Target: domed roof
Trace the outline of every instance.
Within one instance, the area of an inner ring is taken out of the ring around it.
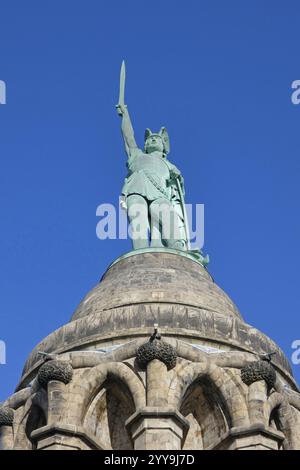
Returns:
[[[91,290],[79,305],[71,320],[76,320],[85,316],[93,314],[100,314],[104,311],[129,305],[134,306],[141,304],[164,303],[164,304],[188,306],[209,311],[227,316],[232,316],[242,319],[238,309],[224,291],[215,284],[207,270],[199,263],[177,252],[173,253],[164,249],[160,252],[156,250],[144,252],[131,252],[129,256],[122,257],[114,263],[108,269],[97,286]]]
[[[43,339],[33,350],[26,361],[20,387],[29,382],[42,361],[39,351],[50,353],[60,353],[77,350],[87,350],[123,344],[136,338],[147,337],[152,333],[154,323],[158,323],[161,333],[166,337],[174,337],[193,344],[199,343],[217,347],[259,353],[277,352],[274,361],[290,378],[291,370],[286,357],[277,345],[260,331],[245,323],[237,308],[223,290],[217,286],[205,268],[186,254],[169,250],[151,250],[147,249],[129,253],[116,260],[108,269],[98,285],[89,292],[79,305],[70,321]]]

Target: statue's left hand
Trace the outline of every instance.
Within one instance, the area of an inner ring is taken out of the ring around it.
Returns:
[[[170,178],[169,180],[170,184],[174,184],[176,181],[176,179],[180,177],[180,173],[174,172],[176,171],[171,170],[170,173]]]

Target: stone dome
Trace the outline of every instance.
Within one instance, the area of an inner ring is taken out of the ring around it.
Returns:
[[[177,338],[194,345],[227,351],[234,350],[265,354],[276,351],[274,362],[290,382],[294,384],[289,363],[280,348],[270,339],[260,331],[245,323],[237,308],[223,290],[217,286],[208,272],[200,263],[190,258],[187,254],[168,250],[148,250],[131,252],[116,260],[108,269],[97,286],[91,290],[79,305],[72,317],[71,321],[49,335],[34,348],[26,362],[19,388],[26,386],[34,375],[37,368],[41,365],[42,361],[39,351],[55,354],[79,350],[101,350],[128,342],[134,338],[147,338],[152,333],[154,323],[158,323],[160,330],[164,337]]]
[[[159,251],[155,249],[148,251],[138,250],[120,258],[110,266],[97,286],[91,290],[79,305],[71,320],[76,320],[85,316],[95,314],[100,314],[105,311],[130,305],[132,307],[138,309],[141,305],[161,303],[171,306],[176,305],[187,306],[223,315],[241,319],[238,309],[224,291],[215,284],[207,270],[198,262],[192,260],[183,253],[177,252],[173,253],[169,250]]]
[[[41,341],[31,353],[26,363],[17,390],[2,406],[1,444],[3,449],[100,450],[172,450],[300,449],[300,397],[287,360],[280,348],[264,334],[245,323],[234,303],[215,283],[205,268],[189,254],[166,250],[147,250],[133,251],[116,260],[108,269],[99,283],[81,302],[70,321]]]

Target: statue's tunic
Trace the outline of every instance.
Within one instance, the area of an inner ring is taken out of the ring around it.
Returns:
[[[161,198],[171,200],[171,188],[168,184],[170,177],[170,170],[180,173],[179,172],[176,167],[161,156],[160,152],[153,152],[149,154],[144,153],[141,149],[135,148],[137,149],[131,149],[131,152],[127,162],[128,173],[122,191],[122,195],[126,197],[132,194],[138,194],[144,197],[149,201],[152,201]]]

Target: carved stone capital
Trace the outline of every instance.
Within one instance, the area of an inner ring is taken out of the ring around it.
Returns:
[[[160,339],[155,338],[140,346],[137,351],[136,359],[138,363],[141,368],[146,368],[147,364],[151,361],[155,359],[159,360],[165,364],[169,370],[175,367],[176,363],[177,355],[176,350],[172,346]]]
[[[13,425],[14,415],[14,411],[12,408],[5,406],[0,406],[0,426],[11,426]]]
[[[265,380],[269,388],[271,388],[274,386],[276,379],[276,373],[272,365],[268,362],[263,360],[259,360],[251,363],[247,365],[241,369],[241,377],[243,382],[248,386],[257,381]]]
[[[55,360],[51,360],[44,363],[40,368],[38,374],[38,380],[41,386],[46,387],[49,381],[58,381],[67,384],[72,380],[73,374],[73,369],[70,363],[63,361]]]

